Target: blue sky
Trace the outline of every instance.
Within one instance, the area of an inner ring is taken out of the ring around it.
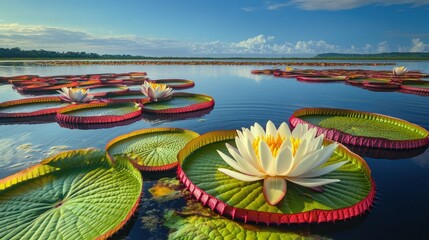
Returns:
[[[107,0],[102,1],[86,0],[63,1],[57,0],[5,0],[0,2],[0,47],[19,47],[23,49],[42,49],[60,51],[84,51],[88,52],[153,56],[255,56],[259,57],[272,56],[279,57],[310,56],[327,52],[356,53],[373,53],[398,51],[429,52],[429,0],[342,0],[299,0],[277,1],[235,0]]]

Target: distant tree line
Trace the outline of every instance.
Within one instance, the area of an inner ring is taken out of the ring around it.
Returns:
[[[319,54],[314,58],[327,59],[358,59],[356,60],[363,59],[368,59],[373,60],[371,59],[380,60],[402,60],[400,59],[407,60],[429,60],[429,52],[392,52],[388,53],[366,54],[349,54],[333,53],[329,53]]]
[[[65,52],[50,51],[42,50],[23,50],[17,47],[15,48],[0,48],[0,58],[6,59],[10,58],[17,59],[140,59],[145,57],[140,56],[124,55],[126,54],[121,55],[103,54],[101,55],[96,53],[76,52],[69,51]]]

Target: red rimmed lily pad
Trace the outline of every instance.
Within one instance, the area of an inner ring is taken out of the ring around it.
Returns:
[[[114,92],[106,93],[106,95],[99,97],[106,101],[115,102],[134,102],[141,103],[146,102],[151,100],[140,91],[138,90],[130,90],[128,91],[118,92]]]
[[[108,93],[120,93],[128,91],[128,87],[125,85],[120,85],[114,84],[110,85],[106,84],[107,85],[99,84],[101,85],[85,86],[84,88],[89,90],[90,94],[92,94],[95,96],[104,96]]]
[[[0,118],[16,118],[31,117],[55,114],[58,110],[63,108],[69,105],[63,101],[58,97],[39,97],[37,98],[31,98],[9,101],[0,103]]]
[[[263,181],[244,182],[230,177],[220,172],[218,168],[231,168],[222,158],[217,151],[227,152],[226,143],[235,146],[236,131],[229,131],[218,131],[207,133],[191,141],[179,154],[178,177],[196,199],[222,215],[226,215],[236,219],[240,219],[245,221],[281,224],[286,223],[302,223],[327,222],[347,219],[361,214],[369,209],[373,203],[375,192],[375,187],[368,166],[363,159],[340,144],[325,165],[329,165],[345,161],[345,165],[326,175],[327,178],[339,179],[341,181],[325,185],[322,192],[299,186],[292,183],[288,185],[286,196],[274,206],[267,203],[263,195]],[[333,142],[325,140],[325,145]]]
[[[56,156],[46,159],[41,163],[10,176],[0,180],[0,222],[4,225],[0,233],[0,239],[107,239],[124,226],[134,213],[139,203],[142,187],[142,179],[140,173],[126,160],[120,159],[113,163],[106,159],[104,152],[92,148],[65,152]]]
[[[351,79],[348,79],[344,81],[350,85],[359,86],[363,85],[363,83],[386,83],[390,81],[390,79],[374,78],[355,78]]]
[[[166,84],[168,88],[169,87],[170,87],[174,89],[180,89],[191,88],[195,86],[195,84],[192,80],[180,79],[160,79],[158,80],[148,80],[151,82],[159,84]]]
[[[299,81],[312,82],[338,82],[345,81],[347,78],[347,76],[299,76],[295,78]]]
[[[429,93],[429,81],[425,81],[421,80],[423,81],[403,81],[400,87],[405,90],[410,91],[426,93]]]
[[[317,128],[317,135],[324,134],[326,138],[342,143],[350,145],[369,147],[373,148],[396,149],[409,149],[423,147],[429,145],[429,132],[424,128],[401,119],[395,118],[389,116],[372,113],[353,110],[324,108],[306,108],[295,111],[289,120],[293,127],[300,123],[310,124],[308,126]]]
[[[143,111],[153,113],[168,114],[181,113],[195,111],[213,107],[214,105],[214,100],[211,96],[200,94],[187,93],[177,92],[178,93],[173,93],[172,98],[168,100],[156,102],[150,102],[144,103],[143,107]]]
[[[365,82],[362,82],[363,87],[368,89],[383,90],[397,90],[401,88],[401,84],[396,82],[369,82],[363,81]]]
[[[58,111],[56,115],[56,119],[60,122],[64,122],[84,124],[91,123],[91,124],[98,123],[111,123],[118,122],[137,117],[141,115],[142,109],[140,104],[131,102],[107,103],[104,102],[100,103],[78,104],[71,105]]]
[[[131,160],[138,169],[146,171],[162,171],[172,169],[178,165],[177,156],[178,152],[191,140],[199,136],[199,134],[189,130],[177,128],[150,128],[135,131],[112,139],[106,146],[106,150],[109,157],[114,161],[119,156],[125,156]]]

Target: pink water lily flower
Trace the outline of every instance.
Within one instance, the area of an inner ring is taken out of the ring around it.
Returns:
[[[337,169],[348,161],[345,161],[322,167],[328,160],[339,144],[333,143],[327,146],[323,146],[323,134],[315,138],[316,129],[308,129],[308,125],[299,124],[292,132],[284,121],[277,130],[276,126],[270,121],[267,122],[265,131],[257,122],[249,129],[243,127],[242,131],[237,131],[238,135],[235,139],[237,149],[229,144],[225,144],[230,155],[228,155],[218,150],[219,154],[226,163],[234,169],[218,168],[219,171],[229,176],[238,180],[247,182],[263,180],[263,194],[268,204],[275,205],[281,201],[286,194],[288,181],[304,187],[317,188],[323,185],[341,181],[338,179],[320,178],[320,176],[331,172]]]

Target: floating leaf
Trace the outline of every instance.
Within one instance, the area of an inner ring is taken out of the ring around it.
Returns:
[[[324,134],[326,138],[346,144],[376,148],[395,149],[407,149],[423,147],[429,145],[429,132],[424,128],[401,119],[391,117],[377,114],[352,110],[323,108],[304,108],[294,112],[289,121],[293,127],[300,123],[305,123],[313,127],[317,128],[317,135]]]
[[[192,80],[180,79],[160,79],[158,80],[148,80],[151,82],[159,84],[166,84],[168,88],[169,87],[170,87],[174,89],[180,89],[191,88],[195,86],[195,84]]]
[[[200,135],[192,131],[178,128],[149,128],[135,131],[115,138],[106,145],[106,150],[110,158],[114,160],[118,155],[120,156],[125,155],[132,160],[136,167],[142,170],[149,171],[169,170],[177,166],[178,162],[176,157],[179,151],[191,140]]]
[[[133,214],[138,205],[142,188],[142,179],[140,173],[127,160],[118,160],[113,164],[105,158],[104,152],[92,148],[65,152],[45,160],[39,164],[0,180],[0,223],[2,227],[0,234],[0,239],[106,239],[124,226]]]
[[[173,93],[172,99],[158,102],[150,102],[144,103],[143,107],[143,111],[146,112],[167,114],[174,113],[181,113],[195,111],[213,107],[214,105],[214,99],[211,97],[206,95],[189,93],[185,93],[179,92],[181,93]]]
[[[123,103],[119,102],[117,103],[100,103],[78,104],[74,104],[62,109],[57,112],[56,116],[57,120],[61,122],[80,123],[112,123],[122,121],[140,116],[141,114],[141,108],[139,104],[130,102],[125,102]]]
[[[359,215],[369,209],[373,202],[375,193],[375,187],[370,175],[370,171],[365,161],[341,145],[335,151],[326,165],[347,161],[345,165],[323,177],[334,179],[338,179],[342,181],[325,185],[322,192],[299,186],[289,182],[286,196],[275,206],[269,205],[264,198],[262,191],[263,181],[247,182],[234,179],[220,172],[218,168],[232,169],[220,156],[217,151],[227,152],[225,144],[228,143],[235,147],[236,131],[217,131],[205,134],[191,141],[179,154],[178,177],[196,198],[198,200],[221,214],[246,221],[272,223],[293,223],[334,221],[348,218]]]
[[[409,91],[420,92],[425,93],[429,93],[429,81],[403,81],[401,87],[400,85],[401,89],[403,89]]]
[[[292,240],[303,239],[322,239],[318,236],[305,236],[289,231],[271,227],[250,225],[251,224],[241,224],[220,216],[213,216],[209,217],[198,215],[183,217],[171,211],[165,214],[166,221],[166,225],[171,228],[172,232],[171,231],[167,239],[274,239]]]
[[[64,107],[69,105],[68,103],[64,103],[59,97],[40,97],[36,98],[30,98],[18,100],[9,101],[0,103],[0,118],[16,118],[31,117],[47,115],[54,114],[60,109]]]

